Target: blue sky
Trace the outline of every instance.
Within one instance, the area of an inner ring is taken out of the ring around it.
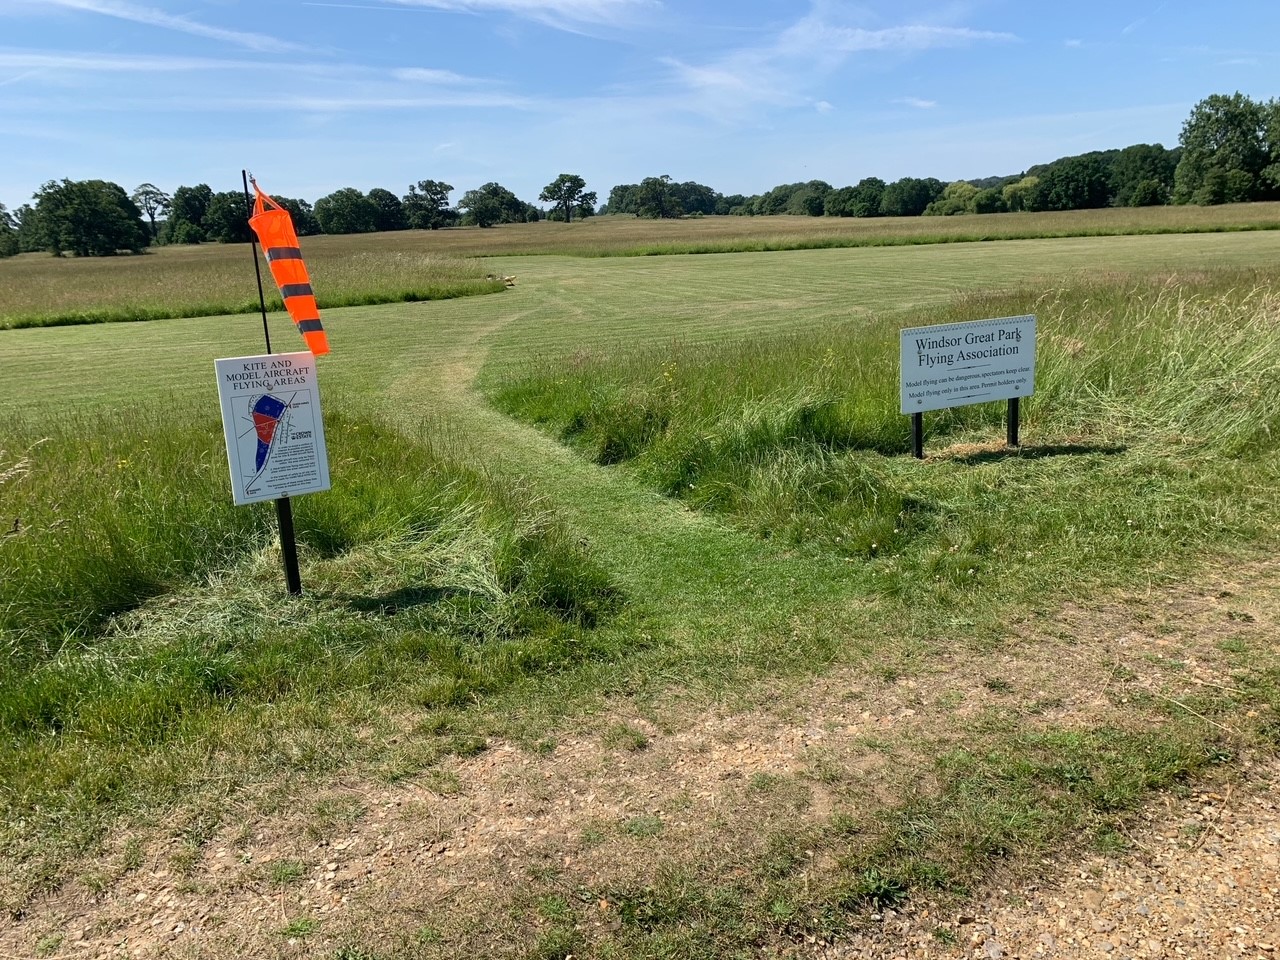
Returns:
[[[129,189],[147,180],[166,190],[205,181],[216,190],[237,188],[241,167],[251,168],[267,191],[312,200],[339,187],[385,187],[401,195],[420,178],[446,180],[460,192],[495,179],[529,202],[560,172],[579,172],[604,201],[611,186],[662,173],[707,184],[725,193],[759,193],[779,183],[819,178],[840,186],[868,177],[934,176],[946,180],[1016,172],[1063,155],[1148,141],[1172,146],[1192,105],[1210,93],[1241,91],[1264,100],[1280,93],[1280,2],[973,0],[958,2],[802,0],[0,0],[0,202],[14,208],[48,179],[108,178]]]

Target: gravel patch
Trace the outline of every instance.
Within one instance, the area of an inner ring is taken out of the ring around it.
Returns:
[[[823,960],[914,958],[981,958],[985,960],[1026,960],[1030,958],[1107,958],[1113,960],[1180,958],[1271,960],[1280,956],[1280,819],[1274,790],[1280,783],[1280,761],[1247,764],[1233,782],[1180,797],[1165,796],[1149,807],[1126,838],[1130,848],[1120,857],[1098,857],[1057,868],[1044,883],[1024,890],[994,887],[986,897],[959,913],[923,903],[874,915],[871,927],[816,953]]]

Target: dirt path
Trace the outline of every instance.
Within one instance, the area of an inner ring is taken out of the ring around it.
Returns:
[[[424,956],[473,956],[496,943],[529,944],[539,932],[511,914],[509,906],[566,889],[605,891],[652,881],[657,864],[713,857],[726,873],[762,858],[779,823],[819,822],[837,813],[859,818],[917,788],[902,777],[912,753],[933,753],[966,741],[973,717],[994,706],[1024,705],[1026,723],[1098,725],[1120,716],[1122,700],[1144,690],[1179,699],[1231,678],[1222,649],[1263,641],[1280,625],[1280,564],[1262,563],[1177,588],[1065,609],[989,659],[946,658],[911,676],[869,678],[844,670],[810,682],[776,683],[747,692],[755,707],[690,710],[674,703],[646,715],[626,703],[533,751],[498,742],[473,759],[455,759],[407,783],[355,781],[297,784],[285,794],[250,800],[190,859],[174,823],[118,836],[101,860],[84,865],[78,881],[32,904],[20,919],[0,919],[0,957],[330,956],[352,941],[380,957],[420,941]],[[1157,798],[1125,828],[1122,853],[1024,864],[968,905],[910,902],[901,912],[864,910],[861,930],[829,946],[778,941],[766,954],[817,957],[1273,957],[1280,879],[1280,821],[1271,791],[1280,779],[1276,758],[1245,758],[1228,778]],[[610,931],[619,921],[604,893],[586,937]]]

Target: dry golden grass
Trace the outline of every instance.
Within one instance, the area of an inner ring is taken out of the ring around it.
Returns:
[[[503,287],[475,257],[546,254],[608,256],[924,244],[1024,238],[1280,229],[1280,202],[1209,207],[1122,208],[1054,213],[1025,213],[943,218],[714,217],[659,221],[624,216],[595,218],[568,224],[555,222],[339,236],[308,237],[301,241],[323,306],[435,299],[495,291]],[[211,245],[156,248],[144,256],[78,260],[28,254],[0,262],[0,327],[255,312],[257,299],[248,249],[242,245]]]

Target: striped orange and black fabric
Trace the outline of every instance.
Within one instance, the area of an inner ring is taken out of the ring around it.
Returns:
[[[256,195],[253,215],[249,221],[264,250],[274,279],[280,290],[285,306],[312,354],[318,356],[330,352],[329,344],[321,322],[317,304],[290,215],[271,198],[260,190],[255,181],[253,185]]]

